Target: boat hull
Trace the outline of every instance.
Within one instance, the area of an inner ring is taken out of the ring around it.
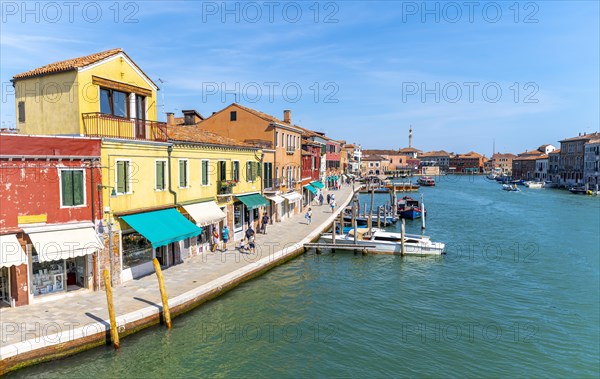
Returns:
[[[441,255],[445,254],[445,244],[437,242],[432,242],[427,239],[420,242],[405,242],[405,255],[418,256],[422,256]],[[359,250],[361,245],[370,246],[370,247],[366,249],[373,253],[400,255],[402,254],[401,243],[397,242],[378,241],[357,239],[356,243],[357,243]],[[347,235],[336,235],[336,243],[353,244],[353,236],[349,236]],[[328,243],[332,243],[332,234],[328,233],[321,236],[321,240]],[[408,235],[405,239],[409,239]],[[343,249],[352,250],[347,248]]]

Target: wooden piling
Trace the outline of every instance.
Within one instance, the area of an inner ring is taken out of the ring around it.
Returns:
[[[357,208],[353,207],[352,218],[352,226],[354,235],[353,237],[355,246],[357,243],[357,230],[356,213],[356,209]]]
[[[153,263],[158,280],[161,297],[163,308],[163,315],[166,326],[169,330],[172,327],[169,307],[168,304],[168,298],[165,285],[164,283],[164,279],[160,265],[160,264],[157,258],[153,258]]]
[[[423,231],[426,227],[426,222],[425,217],[426,219],[425,211],[425,207],[423,199],[423,194],[421,194],[421,210],[422,214],[421,216],[422,222],[421,229],[423,229]]]
[[[103,273],[105,284],[105,289],[107,301],[108,309],[110,324],[110,333],[112,342],[116,350],[120,349],[120,344],[118,332],[118,328],[116,322],[115,312],[114,307],[112,290],[111,279],[110,273],[108,269],[104,269]]]
[[[378,207],[377,212],[377,226],[380,230],[381,226],[381,207],[382,206]],[[384,223],[385,225],[385,222]]]
[[[401,230],[401,254],[402,256],[405,255],[405,219],[402,219]]]
[[[336,225],[337,223],[335,219],[333,222],[332,239],[332,244],[335,245],[336,243]]]

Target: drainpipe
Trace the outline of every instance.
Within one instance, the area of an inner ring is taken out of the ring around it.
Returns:
[[[168,153],[168,187],[169,193],[173,195],[174,201],[174,205],[177,205],[177,194],[172,188],[172,181],[171,160],[171,156],[173,149],[173,144],[169,145],[167,149]]]

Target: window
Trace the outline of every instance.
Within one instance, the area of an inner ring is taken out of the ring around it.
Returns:
[[[23,101],[19,101],[21,102],[18,102],[18,120],[20,123],[24,123],[25,121],[25,104]]]
[[[239,178],[240,174],[239,161],[233,161],[232,164],[232,179],[237,182],[239,182],[240,176]]]
[[[110,89],[100,88],[100,112],[104,114],[108,114],[120,117],[128,117],[128,104],[127,100],[128,94],[116,90]]]
[[[275,134],[275,146],[278,147],[279,145],[279,132],[276,131]]]
[[[179,160],[179,186],[180,188],[184,188],[188,187],[188,163],[187,159],[183,159]]]
[[[130,167],[130,161],[116,161],[116,192],[119,194],[125,194],[130,192],[130,182],[131,178]]]
[[[251,182],[254,181],[253,174],[253,162],[249,161],[248,160],[246,167],[246,180],[247,182]]]
[[[264,165],[263,175],[264,185],[265,188],[272,188],[273,184],[273,177],[272,166],[273,164],[269,162],[265,162]]]
[[[159,191],[161,191],[165,189],[165,172],[166,162],[164,161],[156,161],[156,167],[155,172],[156,176],[155,181],[155,189]]]
[[[236,121],[237,119],[237,112],[235,111],[231,111],[230,114],[230,121]]]
[[[219,181],[223,181],[227,180],[226,169],[226,161],[219,161],[218,164],[218,179]]]
[[[66,207],[84,205],[84,175],[83,170],[60,170],[61,182],[61,206]]]
[[[282,133],[281,138],[281,146],[284,147],[285,147],[285,133]]]
[[[201,163],[201,177],[202,185],[205,186],[209,185],[210,181],[209,180],[209,161],[207,160],[202,160]]]

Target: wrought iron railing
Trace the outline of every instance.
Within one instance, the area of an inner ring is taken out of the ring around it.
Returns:
[[[168,141],[167,128],[166,123],[162,122],[148,120],[123,118],[96,112],[94,113],[86,113],[82,114],[85,135],[96,137],[106,137],[130,139],[141,140],[164,141]]]

